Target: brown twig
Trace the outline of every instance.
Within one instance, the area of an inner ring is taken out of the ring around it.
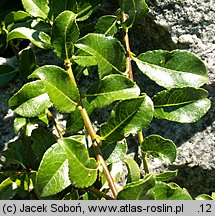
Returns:
[[[78,108],[81,114],[85,124],[85,126],[87,129],[90,135],[93,145],[94,150],[96,154],[97,161],[102,167],[107,180],[110,188],[113,194],[115,200],[117,197],[118,193],[116,188],[115,183],[109,171],[106,163],[102,155],[101,148],[100,150],[99,143],[101,142],[93,127],[90,119],[86,110],[83,105],[81,99],[78,106]],[[77,86],[77,84],[74,76],[72,71],[71,64],[69,60],[68,59],[65,63],[66,69],[68,73],[73,84]]]

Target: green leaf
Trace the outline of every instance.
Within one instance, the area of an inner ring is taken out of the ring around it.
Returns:
[[[95,159],[93,158],[89,158],[88,152],[84,144],[78,140],[74,137],[70,137],[70,138],[59,139],[58,142],[60,146],[64,149],[67,154],[69,165],[69,176],[71,181],[73,185],[80,188],[87,187],[91,186],[96,180],[97,176],[97,164]]]
[[[8,0],[1,0],[0,3],[0,19],[2,19],[8,14],[12,11],[16,11],[22,8],[22,4],[21,1],[13,0],[11,0],[8,4]]]
[[[50,10],[49,5],[49,1],[47,0],[22,0],[22,3],[24,8],[28,13],[34,17],[38,18],[38,17],[42,18],[46,20],[48,16]]]
[[[191,123],[195,122],[201,118],[209,109],[211,105],[211,101],[205,97],[209,96],[206,90],[202,89],[191,88],[187,87],[188,88],[181,88],[166,90],[160,92],[153,97],[153,100],[155,108],[154,116],[158,118],[163,118],[172,121],[174,121],[182,123]]]
[[[107,143],[103,142],[101,148],[102,153],[105,160],[107,164],[108,165],[114,163],[116,163],[124,159],[127,151],[127,143],[125,139],[123,139],[123,140],[116,143]]]
[[[74,110],[75,110],[77,103],[79,99],[80,98],[78,89],[71,81],[69,76],[66,72],[66,71],[59,67],[55,66],[42,66],[34,71],[29,77],[30,78],[38,78],[42,80],[45,86],[49,96],[55,107],[61,112],[70,112]]]
[[[11,180],[11,178],[9,178],[5,179],[2,183],[1,181],[0,188],[0,200],[9,200],[13,198],[17,192],[18,186],[16,183]]]
[[[146,199],[147,195],[146,195],[148,191],[149,190],[155,186],[155,177],[152,175],[146,175],[144,179],[134,182],[128,184],[124,187],[122,191],[119,192],[117,200],[142,200]]]
[[[4,20],[5,21],[5,25],[6,27],[11,24],[14,23],[19,22],[23,22],[28,20],[32,18],[29,14],[23,11],[13,11],[7,15]]]
[[[177,153],[177,149],[175,145],[171,140],[167,139],[164,138],[158,135],[151,135],[147,137],[146,137],[142,143],[141,144],[141,148],[142,152],[147,153],[149,153],[154,157],[160,158],[168,163],[172,163],[175,161]]]
[[[18,164],[23,166],[24,162],[25,151],[23,143],[19,140],[14,141],[16,142],[12,142],[8,145],[7,149],[3,152],[3,155],[6,159],[5,164],[10,166],[10,165],[14,164]]]
[[[153,117],[153,104],[150,98],[146,95],[140,97],[132,99],[126,100],[120,102],[115,106],[107,123],[103,124],[100,129],[100,131],[101,139],[109,142],[113,142],[121,140],[125,136],[129,135],[131,133],[136,133],[141,130],[145,128],[151,121]]]
[[[8,83],[9,82],[16,76],[17,72],[18,71],[14,68],[10,66],[6,65],[0,65],[0,86],[1,86]]]
[[[180,188],[177,184],[173,183],[165,184],[167,183],[161,182],[156,182],[156,183],[155,187],[150,190],[147,195],[150,196],[154,196],[154,199],[157,200],[192,200],[192,198],[186,189],[184,189]]]
[[[89,18],[89,17],[95,8],[101,1],[102,0],[70,0],[69,3],[70,7],[67,8],[73,11],[73,12],[77,14],[77,21],[83,21]]]
[[[9,31],[8,37],[8,41],[15,39],[19,39],[18,38],[22,39],[26,39],[30,40],[33,44],[39,47],[39,48],[46,49],[50,48],[50,39],[49,35],[45,33],[42,31],[40,31],[24,27],[19,27],[17,28],[16,28],[10,32]]]
[[[19,73],[21,78],[25,81],[27,81],[27,77],[35,70],[36,66],[36,58],[34,53],[32,49],[31,48],[23,50],[20,56],[19,63]]]
[[[170,52],[162,50],[158,50],[154,51],[149,51],[140,55],[138,58],[133,58],[137,65],[140,70],[152,80],[156,82],[159,85],[164,87],[168,89],[172,88],[185,87],[194,87],[198,88],[208,82],[208,77],[205,65],[200,59],[193,54],[186,51],[182,51],[176,50]]]
[[[72,56],[72,58],[75,62],[76,63],[81,66],[84,67],[89,67],[97,65],[97,62],[95,56],[93,56],[90,54],[80,49],[78,49],[75,54],[75,55]]]
[[[202,194],[198,196],[194,199],[197,200],[213,200],[213,199],[210,195],[206,194]]]
[[[84,121],[79,109],[77,108],[69,114],[67,121],[67,125],[66,127],[68,132],[72,132],[72,133],[80,131],[84,126]],[[92,113],[94,109],[94,107],[90,104],[89,103],[87,100],[83,99],[82,102],[84,107],[87,111],[89,118]]]
[[[3,54],[4,53],[6,49],[8,44],[7,43],[7,35],[3,33],[1,35],[0,33],[0,54]],[[1,33],[1,30],[0,32]]]
[[[147,13],[149,9],[148,10],[148,5],[147,5],[145,0],[129,0],[131,1],[124,0],[120,0],[119,2],[121,10],[127,15],[127,17],[126,21],[121,25],[125,28],[130,28],[132,27],[137,15],[138,16],[141,17]]]
[[[53,195],[61,191],[70,185],[71,183],[69,179],[69,174],[68,159],[67,155],[63,149],[58,144],[54,144],[46,151],[44,155],[40,164],[36,178],[36,182],[35,187],[40,196],[43,197]]]
[[[43,156],[47,149],[53,145],[56,141],[56,139],[52,133],[46,129],[42,127],[39,127],[39,128],[33,131],[31,136],[32,144],[32,148],[35,155],[37,156],[38,160],[41,160]]]
[[[109,75],[113,73],[123,73],[125,70],[125,51],[123,47],[120,42],[116,39],[112,37],[103,35],[101,34],[96,34],[90,33],[77,41],[75,45],[77,47],[81,49],[95,57],[98,65],[99,71],[99,77],[102,78],[107,75]]]
[[[21,128],[27,124],[27,122],[26,118],[20,117],[16,117],[14,121],[14,132],[17,134],[20,130]]]
[[[125,159],[124,160],[124,161],[126,164],[128,170],[127,183],[134,182],[136,182],[140,180],[140,169],[138,165],[134,159],[132,158],[127,158]]]
[[[23,86],[9,101],[9,106],[17,108],[13,111],[20,115],[26,117],[35,117],[45,112],[46,109],[52,106],[52,104],[46,91],[44,84],[40,81],[33,81],[35,82],[28,83]]]
[[[140,90],[139,88],[134,82],[122,75],[114,74],[105,77],[101,80],[95,83],[87,90],[86,95],[88,99],[94,107],[99,107],[101,108],[108,105],[117,100],[124,100],[132,98],[137,97],[140,95]]]
[[[175,171],[167,171],[160,173],[155,176],[156,177],[156,181],[168,181],[176,177],[178,172],[178,170],[173,170]]]
[[[79,31],[78,25],[76,23],[76,16],[78,16],[71,11],[63,11],[54,21],[52,31],[51,42],[54,49],[54,50],[59,57],[64,60],[66,59],[70,59],[73,53],[74,47],[74,42],[76,42],[79,37],[80,32]]]
[[[116,25],[117,23],[117,16],[111,15],[106,15],[101,17],[100,17],[97,22],[95,28],[97,33],[103,34],[107,36],[113,36],[117,33],[117,29],[118,30]]]

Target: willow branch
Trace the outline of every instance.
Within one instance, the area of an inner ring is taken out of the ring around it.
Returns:
[[[106,163],[102,155],[101,148],[100,150],[99,143],[101,142],[92,125],[91,121],[87,112],[83,105],[81,99],[80,102],[78,106],[78,108],[81,114],[84,121],[85,126],[87,129],[91,138],[93,145],[94,150],[96,154],[96,158],[99,165],[100,164],[102,167],[107,180],[110,188],[112,192],[115,199],[116,199],[118,194],[115,183],[109,171]],[[68,59],[65,63],[66,69],[69,75],[72,82],[76,87],[77,85],[77,84],[74,76],[72,71],[71,64],[69,60]]]
[[[126,51],[126,71],[128,72],[129,76],[129,77],[133,82],[134,80],[132,67],[131,60],[131,52],[129,39],[128,28],[126,28],[125,31],[123,40],[124,40]],[[147,155],[145,154],[142,155],[143,161],[144,169],[146,173],[149,173],[149,169],[147,161]],[[138,131],[138,135],[139,143],[140,145],[143,141],[144,140],[142,131]],[[121,14],[121,20],[123,24],[125,22],[127,18],[125,13],[123,11]]]

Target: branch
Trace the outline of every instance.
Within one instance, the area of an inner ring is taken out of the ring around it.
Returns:
[[[78,108],[81,114],[84,121],[86,127],[90,135],[93,145],[94,150],[96,154],[96,157],[97,161],[102,167],[107,180],[110,188],[112,192],[115,199],[117,198],[118,193],[113,179],[109,171],[105,161],[102,155],[101,149],[100,149],[99,145],[101,141],[100,141],[99,137],[95,132],[90,119],[87,112],[82,103],[82,101],[79,102]],[[66,69],[69,75],[71,80],[76,87],[77,85],[77,84],[74,76],[72,71],[71,64],[69,60],[66,60],[65,63]]]

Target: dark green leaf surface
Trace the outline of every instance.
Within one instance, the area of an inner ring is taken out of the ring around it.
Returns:
[[[6,49],[8,44],[7,43],[7,35],[3,33],[1,34],[0,35],[0,54],[3,54],[4,53]]]
[[[84,121],[79,109],[77,108],[72,112],[70,113],[68,118],[67,121],[67,131],[72,132],[77,132],[81,130],[84,126]],[[84,107],[87,111],[89,118],[92,113],[94,109],[95,108],[91,105],[89,103],[87,100],[83,99],[82,102]]]
[[[82,188],[91,186],[96,180],[97,176],[97,164],[95,159],[93,158],[89,158],[88,152],[84,144],[78,140],[74,137],[70,137],[70,138],[59,139],[58,142],[59,144],[64,150],[67,154],[67,156],[69,164],[69,176],[71,181],[74,186]]]
[[[148,191],[149,190],[155,186],[155,177],[152,175],[148,175],[143,179],[136,182],[133,182],[126,185],[123,190],[119,192],[118,197],[117,199],[122,200],[143,200],[149,197],[146,195]]]
[[[26,117],[34,117],[39,115],[43,113],[48,108],[52,106],[52,104],[46,91],[44,84],[40,81],[35,81],[24,85],[9,101],[9,105],[12,107],[16,107],[15,112],[20,115]]]
[[[79,37],[79,33],[80,35],[79,29],[76,23],[76,16],[78,16],[71,11],[63,11],[54,21],[52,30],[51,41],[52,45],[54,49],[54,50],[59,57],[64,60],[66,59],[70,59],[72,55],[74,47],[74,43]]]
[[[105,140],[109,142],[113,142],[121,140],[125,136],[129,135],[131,133],[136,133],[141,130],[145,128],[151,121],[153,117],[153,104],[150,98],[146,95],[136,98],[122,101],[117,104],[113,110],[109,119],[108,122],[102,125],[100,131],[101,139]]]
[[[154,199],[157,200],[192,200],[192,198],[186,189],[183,189],[179,187],[179,186],[174,183],[171,183],[167,184],[163,182],[156,182],[156,183],[155,187],[150,190],[147,195],[150,196],[154,196]]]
[[[23,165],[24,163],[25,157],[24,159],[25,153],[25,149],[23,143],[19,140],[14,141],[16,142],[12,142],[8,145],[7,149],[3,152],[3,155],[6,159],[5,163],[10,166],[10,165],[15,164]]]
[[[178,172],[178,170],[173,170],[175,171],[167,171],[160,173],[155,176],[156,177],[156,181],[168,181],[176,177]]]
[[[96,34],[90,33],[77,41],[75,45],[77,47],[94,56],[95,56],[98,65],[99,71],[99,77],[102,78],[107,75],[114,73],[121,73],[125,71],[125,52],[122,46],[118,40],[114,38],[109,36],[107,37],[101,34]]]
[[[41,197],[49,196],[57,193],[61,191],[70,185],[71,183],[69,179],[69,172],[68,159],[67,155],[63,149],[62,147],[57,144],[55,144],[47,150],[44,155],[40,164],[38,172],[36,178],[36,182],[35,186],[37,191]]]
[[[189,88],[177,88],[179,89],[175,89],[165,90],[161,92],[160,92],[153,97],[153,101],[155,106],[155,109],[154,116],[158,118],[163,118],[172,121],[174,121],[182,123],[190,123],[195,122],[201,118],[209,109],[211,105],[211,103],[209,99],[207,99],[208,93],[207,91],[203,89]]]
[[[124,160],[124,161],[126,164],[128,170],[127,183],[134,182],[136,182],[140,180],[140,169],[138,165],[134,159],[132,158],[127,158],[125,159]]]
[[[203,62],[193,54],[189,53],[190,52],[176,50],[171,52],[162,50],[157,50],[155,51],[149,51],[140,55],[138,58],[133,58],[140,70],[151,79],[159,85],[164,87],[168,89],[172,88],[185,87],[199,87],[203,85],[208,82],[208,77],[207,73],[206,68]]]
[[[5,17],[4,22],[5,20],[5,25],[6,27],[11,24],[13,23],[27,21],[25,20],[31,19],[31,16],[27,13],[23,11],[14,11],[10,13]]]
[[[101,80],[92,85],[87,91],[86,94],[87,98],[91,101],[91,104],[95,107],[100,107],[100,108],[108,105],[117,100],[124,100],[132,98],[137,97],[140,95],[140,90],[138,86],[133,82],[129,79],[122,75],[114,74],[113,75],[109,75],[105,77]]]
[[[0,187],[0,200],[9,200],[13,198],[17,192],[18,188],[18,185],[16,183],[11,180],[11,178],[9,178],[5,179],[5,180],[1,182]]]
[[[39,47],[39,48],[46,49],[50,48],[50,39],[49,35],[41,31],[36,30],[24,27],[19,27],[17,28],[16,28],[10,32],[9,31],[8,37],[8,41],[15,39],[26,39],[30,40],[33,44]]]
[[[55,137],[54,136],[51,132],[44,128],[40,127],[32,132],[31,139],[33,141],[32,146],[33,151],[35,155],[36,155],[39,160],[41,160],[43,156],[47,149],[53,145],[56,141]]]
[[[127,19],[126,20],[122,25],[124,28],[128,28],[132,27],[133,24],[136,18],[136,16],[141,17],[147,13],[149,9],[148,10],[148,5],[147,5],[145,0],[129,0],[131,1],[124,0],[120,0],[119,2],[121,10],[127,15]]]
[[[6,65],[0,65],[0,86],[1,86],[9,82],[16,76],[17,72],[18,71],[14,68],[10,66]]]
[[[36,67],[36,58],[32,49],[30,48],[31,49],[27,49],[23,50],[20,56],[19,63],[19,73],[21,78],[25,81],[27,81],[27,77],[33,72]]]
[[[68,8],[71,10],[75,13],[77,14],[77,21],[83,21],[89,18],[89,17],[93,11],[96,6],[102,1],[100,0],[70,0],[69,3],[70,7]]]
[[[151,135],[147,137],[146,137],[142,143],[141,144],[141,148],[142,152],[146,153],[150,153],[152,156],[157,157],[169,163],[170,163],[174,162],[177,154],[177,150],[175,145],[171,140],[167,139],[164,138],[158,135]]]
[[[117,21],[117,17],[113,15],[106,15],[101,17],[100,17],[97,23],[96,24],[95,28],[97,33],[103,34],[107,36],[114,36],[117,32],[117,25],[116,27]]]
[[[22,0],[22,3],[24,8],[28,13],[34,17],[39,17],[45,19],[47,19],[50,9],[48,5],[49,5],[49,1],[47,0]]]
[[[45,86],[50,98],[54,105],[59,111],[64,112],[70,112],[74,110],[76,108],[77,102],[79,99],[79,93],[78,89],[71,81],[68,74],[67,75],[66,71],[59,67],[55,66],[42,66],[34,71],[32,75],[29,76],[29,78],[38,78],[42,80]]]
[[[124,159],[127,151],[127,143],[125,139],[123,139],[123,140],[116,143],[107,143],[103,142],[101,148],[102,153],[105,160],[107,164],[110,164],[118,162]]]

